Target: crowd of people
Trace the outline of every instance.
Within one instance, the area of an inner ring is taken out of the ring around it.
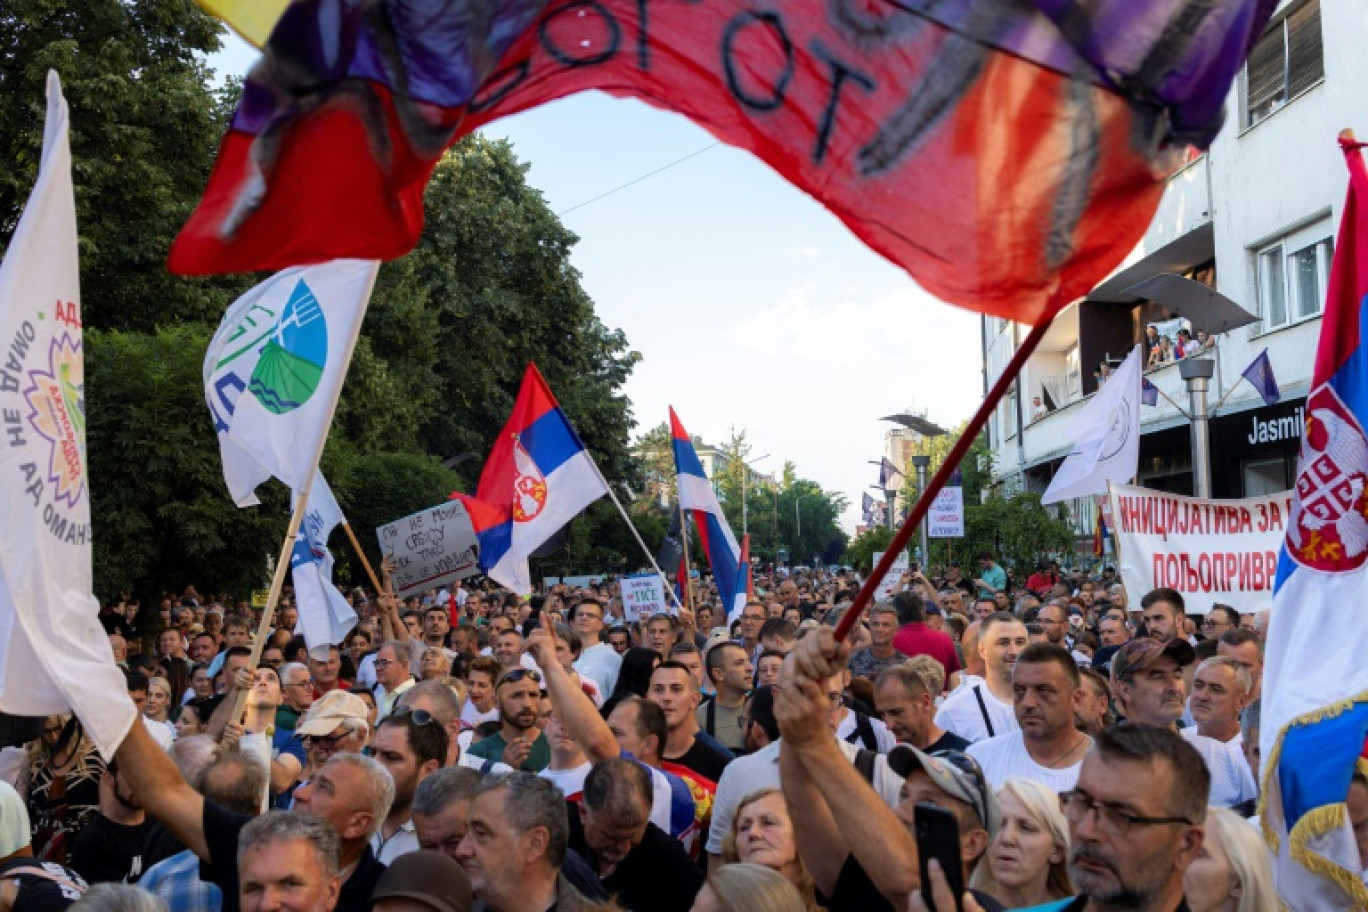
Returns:
[[[627,622],[615,582],[555,586],[526,599],[481,583],[410,595],[351,592],[359,623],[342,645],[307,648],[287,589],[251,667],[260,612],[247,603],[186,592],[167,596],[149,615],[131,598],[106,606],[101,617],[141,719],[106,763],[73,716],[48,717],[33,742],[0,751],[0,901],[20,911],[56,912],[72,904],[99,912],[356,912],[360,910],[764,910],[768,912],[956,908],[947,883],[964,883],[963,909],[1274,910],[1269,858],[1254,824],[1264,618],[1224,608],[1189,617],[1179,593],[1160,588],[1132,603],[1112,572],[1064,574],[1047,561],[1022,581],[984,554],[971,574],[956,565],[909,573],[838,642],[832,633],[859,590],[856,574],[821,570],[757,575],[755,594],[731,622],[707,581],[691,581],[683,610]],[[937,812],[953,825],[938,845],[917,825]],[[1368,781],[1358,776],[1349,812],[1368,820]]]

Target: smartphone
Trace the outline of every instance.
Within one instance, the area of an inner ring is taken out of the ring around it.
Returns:
[[[929,859],[935,858],[939,863],[954,897],[956,912],[962,912],[962,897],[964,892],[963,869],[956,817],[949,811],[930,804],[918,803],[915,808],[914,826],[918,855],[922,896],[928,908],[935,908],[928,868]]]

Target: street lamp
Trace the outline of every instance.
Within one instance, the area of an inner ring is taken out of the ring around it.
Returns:
[[[751,463],[758,462],[764,459],[769,458],[770,454],[765,454],[749,461],[741,460],[743,467],[743,537],[748,534],[748,519],[747,496],[749,471],[751,467]]]
[[[913,455],[911,459],[916,473],[918,488],[918,497],[922,497],[926,489],[927,473],[930,460],[929,455]],[[929,562],[929,542],[927,517],[923,516],[920,526],[920,558],[923,563]]]
[[[883,420],[891,421],[918,434],[927,439],[945,435],[947,431],[922,417],[908,413],[900,413],[886,416]],[[913,455],[912,461],[916,471],[918,482],[918,498],[923,497],[926,490],[926,474],[930,459],[925,455]],[[924,563],[929,559],[928,528],[927,519],[924,515],[920,525],[920,535],[921,559]]]

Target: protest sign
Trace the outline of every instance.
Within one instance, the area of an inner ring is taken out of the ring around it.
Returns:
[[[396,595],[403,597],[478,574],[479,570],[476,538],[471,520],[464,506],[456,501],[450,501],[418,512],[377,528],[377,535],[382,553],[393,557],[396,567],[393,576]]]
[[[962,486],[951,486],[943,489],[938,493],[928,513],[927,520],[929,538],[964,538],[964,511],[963,490]]]
[[[1110,493],[1110,509],[1122,581],[1132,607],[1149,591],[1160,586],[1175,589],[1183,596],[1187,613],[1204,614],[1216,603],[1230,606],[1242,613],[1271,608],[1273,585],[1292,501],[1292,491],[1241,500],[1203,500],[1132,486],[1113,486]]]
[[[888,572],[879,583],[875,591],[874,600],[878,602],[886,602],[890,597],[893,589],[898,583],[902,575],[910,569],[910,557],[907,551],[903,550],[897,556]],[[877,566],[883,556],[884,552],[875,552],[872,557],[872,566]]]
[[[626,622],[645,621],[659,613],[675,613],[673,606],[668,604],[660,576],[654,573],[623,577],[621,581],[621,596]]]

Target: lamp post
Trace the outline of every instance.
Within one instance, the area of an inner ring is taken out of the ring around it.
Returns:
[[[1180,375],[1186,384],[1189,395],[1191,454],[1195,496],[1204,499],[1211,498],[1209,419],[1207,396],[1210,380],[1214,374],[1215,361],[1207,358],[1189,358],[1179,362]]]
[[[911,460],[916,472],[919,499],[923,495],[926,489],[926,475],[930,460],[929,455],[912,455]],[[929,549],[928,526],[927,518],[923,516],[920,526],[920,559],[923,564],[929,563]]]

